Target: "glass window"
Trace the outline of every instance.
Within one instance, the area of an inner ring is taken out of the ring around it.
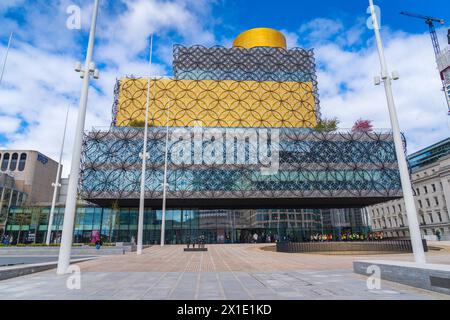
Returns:
[[[93,227],[92,229],[95,230],[99,230],[101,229],[102,213],[102,209],[100,208],[95,208],[94,214]]]
[[[10,171],[15,171],[17,167],[18,158],[18,154],[16,153],[15,152],[12,156],[10,164]]]
[[[20,157],[18,169],[20,171],[24,171],[26,163],[27,155],[26,153],[22,153]]]
[[[95,208],[86,208],[83,221],[84,230],[92,230],[93,224]]]
[[[9,159],[10,159],[10,155],[9,153],[5,153],[3,157],[2,163],[1,165],[1,169],[2,171],[6,171],[8,169]]]
[[[117,218],[119,220],[117,224],[121,226],[125,226],[128,228],[129,223],[130,225],[130,216],[129,209],[123,208],[121,210],[120,208],[120,213]]]

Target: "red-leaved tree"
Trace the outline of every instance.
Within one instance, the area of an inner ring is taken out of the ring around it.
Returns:
[[[352,132],[372,132],[373,130],[372,120],[364,120],[360,119],[356,121],[352,129]]]

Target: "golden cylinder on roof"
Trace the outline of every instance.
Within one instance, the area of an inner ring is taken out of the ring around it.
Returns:
[[[287,49],[286,39],[284,35],[280,32],[274,29],[268,28],[256,28],[244,32],[239,35],[235,40],[233,44],[234,47],[240,47],[248,49],[255,47],[269,47],[282,48]]]

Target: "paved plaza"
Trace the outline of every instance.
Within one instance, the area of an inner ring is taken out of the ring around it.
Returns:
[[[360,259],[376,259],[412,261],[412,254],[378,255],[362,256],[346,255],[291,254],[262,250],[265,245],[210,245],[207,253],[185,253],[182,246],[155,246],[145,250],[143,255],[128,254],[123,256],[108,256],[78,264],[81,270],[81,290],[69,290],[66,285],[70,276],[57,276],[53,270],[0,282],[0,290],[3,299],[131,299],[158,300],[163,299],[180,300],[227,299],[231,300],[274,299],[348,299],[352,300],[371,299],[450,299],[450,296],[414,288],[386,281],[382,281],[380,290],[368,290],[366,282],[368,278],[352,273],[352,261]],[[450,253],[446,250],[427,253],[428,262],[450,264]]]

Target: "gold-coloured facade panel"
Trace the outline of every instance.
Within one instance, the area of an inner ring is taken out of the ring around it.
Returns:
[[[267,82],[245,81],[186,80],[166,79],[151,79],[150,84],[150,97],[149,126],[166,126],[168,113],[170,113],[169,126],[192,127],[200,124],[206,127],[256,127],[279,128],[284,127],[291,128],[316,127],[317,121],[312,82]],[[143,78],[139,79],[126,79],[120,80],[120,90],[117,102],[115,122],[117,126],[127,126],[136,122],[145,120],[145,114],[148,80]]]
[[[264,47],[287,48],[286,39],[284,35],[280,32],[276,30],[268,28],[256,28],[244,32],[239,35],[235,40],[233,44],[234,47],[240,47],[248,49],[256,47]]]

